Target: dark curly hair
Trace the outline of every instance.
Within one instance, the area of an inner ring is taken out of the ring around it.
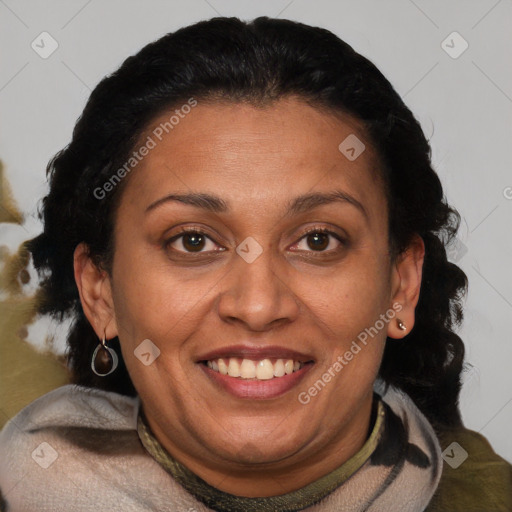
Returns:
[[[373,64],[328,30],[286,20],[260,17],[250,22],[221,17],[197,23],[166,35],[127,59],[116,72],[104,78],[93,91],[74,129],[71,143],[51,160],[47,168],[50,184],[49,194],[44,198],[41,211],[45,231],[27,243],[41,278],[45,300],[40,304],[40,312],[62,319],[70,314],[74,320],[68,335],[69,360],[75,383],[131,395],[136,393],[123,361],[113,374],[101,379],[91,372],[90,361],[98,340],[82,309],[73,273],[73,251],[80,242],[85,242],[96,264],[109,272],[112,267],[114,215],[128,177],[114,188],[106,199],[98,200],[93,191],[102,186],[129,157],[142,133],[157,115],[190,99],[242,101],[257,105],[266,104],[289,95],[299,96],[312,105],[334,113],[348,113],[363,121],[368,135],[380,157],[380,174],[385,184],[388,208],[390,250],[393,258],[405,250],[415,234],[422,237],[426,249],[421,289],[414,328],[403,340],[388,340],[380,370],[381,379],[408,393],[434,426],[457,426],[462,424],[458,404],[465,346],[453,328],[462,321],[462,299],[467,290],[467,277],[460,268],[447,260],[445,247],[455,237],[461,217],[446,201],[439,178],[431,165],[431,149],[418,122],[388,81]],[[110,342],[118,350],[120,341],[116,338]]]

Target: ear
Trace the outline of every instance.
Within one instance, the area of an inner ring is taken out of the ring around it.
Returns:
[[[112,296],[110,278],[107,272],[98,268],[91,259],[87,245],[81,242],[76,248],[74,252],[74,275],[84,313],[100,339],[104,336],[107,340],[115,337],[118,333],[115,319]]]
[[[399,339],[404,337],[411,332],[415,321],[415,309],[419,299],[422,277],[422,273],[425,251],[424,241],[419,235],[415,235],[411,243],[407,249],[399,255],[393,265],[391,279],[391,296],[393,308],[397,313],[395,320],[388,323],[388,336],[392,338]],[[397,319],[400,319],[405,326],[405,330],[399,329]]]

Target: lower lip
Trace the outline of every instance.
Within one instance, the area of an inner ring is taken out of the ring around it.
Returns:
[[[276,398],[288,392],[300,383],[313,365],[313,363],[306,363],[304,367],[297,371],[285,376],[266,380],[252,380],[232,377],[224,375],[209,368],[204,364],[199,363],[199,365],[209,379],[210,379],[218,386],[232,395],[238,398],[249,399],[258,399],[262,400]]]

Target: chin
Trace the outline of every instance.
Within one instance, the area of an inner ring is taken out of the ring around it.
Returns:
[[[208,451],[217,453],[221,457],[239,464],[270,464],[278,462],[295,454],[301,446],[307,444],[307,440],[304,435],[305,433],[297,428],[292,428],[288,427],[278,434],[277,429],[263,433],[259,432],[253,436],[247,435],[248,429],[239,438],[236,434],[230,435],[223,435],[221,441],[217,443],[212,443],[212,438],[207,440]],[[301,438],[291,437],[289,433],[294,431],[301,432]]]
[[[253,466],[254,464],[267,465],[274,464],[291,456],[297,451],[297,445],[293,446],[279,446],[275,448],[268,447],[269,443],[255,443],[249,441],[236,452],[228,454],[226,454],[226,457],[236,463],[243,465],[249,465]]]

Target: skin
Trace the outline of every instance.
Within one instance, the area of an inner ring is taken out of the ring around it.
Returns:
[[[238,496],[273,496],[296,490],[339,467],[360,449],[369,435],[373,387],[387,337],[400,338],[412,330],[421,282],[424,246],[419,236],[396,261],[391,261],[387,241],[387,206],[383,188],[376,178],[378,160],[360,122],[348,116],[337,116],[314,108],[298,98],[288,97],[261,109],[247,104],[201,102],[145,157],[128,178],[116,217],[114,261],[111,274],[94,266],[83,243],[75,250],[75,276],[86,315],[100,337],[119,337],[123,355],[152,431],[168,452],[211,485]],[[262,400],[236,398],[212,384],[196,362],[197,356],[210,350],[244,342],[260,345],[279,345],[312,355],[316,363],[297,387],[277,398]],[[393,319],[305,406],[298,401],[297,393],[308,390],[363,331],[396,303],[403,307],[398,316],[408,328],[402,332]],[[364,206],[367,216],[348,202],[332,202],[299,214],[286,215],[287,203],[299,195],[314,192],[328,193],[335,189],[350,194]],[[170,194],[200,192],[218,196],[231,206],[227,212],[215,213],[171,200],[146,212],[149,205]],[[181,233],[177,227],[198,227],[208,237],[198,256],[180,238],[166,246],[165,242]],[[237,245],[251,235],[261,246],[264,252],[250,265],[235,252]],[[355,161],[349,161],[337,148],[349,134],[355,134],[367,147]],[[135,347],[148,338],[162,351],[152,364],[145,366],[134,356]],[[323,250],[317,250],[304,231],[322,226],[348,240],[344,245],[330,234]],[[170,115],[158,117],[141,140]]]

